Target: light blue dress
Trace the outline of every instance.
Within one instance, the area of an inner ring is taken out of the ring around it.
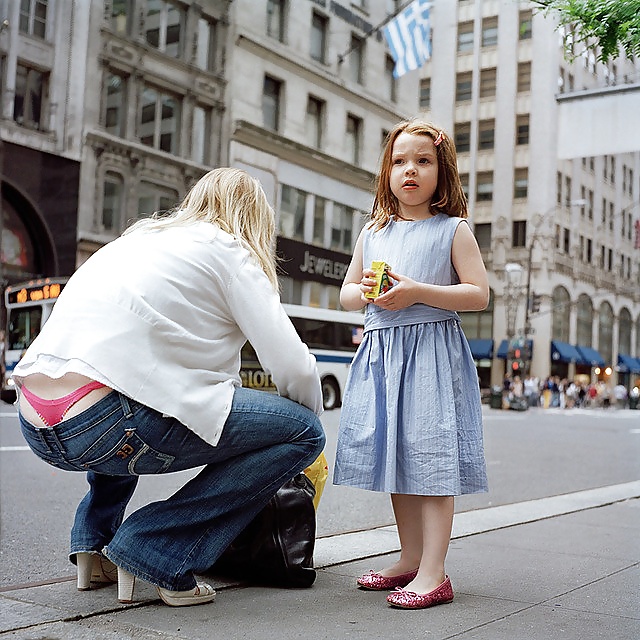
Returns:
[[[488,491],[483,444],[481,403],[478,379],[472,355],[457,313],[420,304],[398,311],[385,310],[369,303],[365,317],[364,338],[354,358],[345,390],[338,437],[333,483],[382,492],[423,495],[458,495]],[[451,261],[452,238],[463,219],[440,213],[431,218],[417,221],[392,221],[380,231],[365,230],[362,261],[368,266],[373,260],[384,260],[396,272],[418,281],[446,285],[460,282]]]

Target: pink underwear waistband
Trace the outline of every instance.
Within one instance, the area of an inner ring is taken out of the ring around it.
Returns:
[[[49,400],[41,398],[30,391],[25,387],[21,387],[21,392],[29,403],[44,422],[46,426],[51,427],[61,422],[64,416],[71,407],[90,392],[106,385],[96,381],[91,381],[67,395],[56,399]]]

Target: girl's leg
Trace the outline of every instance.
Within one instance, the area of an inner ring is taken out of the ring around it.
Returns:
[[[418,593],[428,593],[441,584],[445,578],[444,566],[450,540],[454,513],[454,498],[450,496],[427,496],[392,494],[392,503],[397,524],[401,548],[401,554],[397,563],[379,572],[382,576],[396,576],[419,568],[418,575],[405,589]]]
[[[387,577],[400,575],[414,570],[419,567],[423,549],[423,524],[420,516],[422,496],[398,494],[391,494],[391,500],[399,535],[401,554],[399,560],[391,566],[380,571],[380,574]]]
[[[419,496],[422,508],[417,512],[422,514],[422,556],[418,573],[415,579],[405,589],[421,594],[426,594],[439,586],[445,579],[445,559],[448,551],[451,535],[454,511],[454,496]]]

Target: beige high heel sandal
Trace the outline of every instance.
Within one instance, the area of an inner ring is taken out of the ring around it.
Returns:
[[[77,589],[81,591],[89,590],[98,585],[103,585],[117,582],[117,566],[99,553],[84,552],[76,553],[77,571]]]
[[[156,586],[159,595],[163,602],[170,606],[188,606],[202,604],[215,600],[216,592],[208,583],[198,583],[194,589],[183,591],[173,591]],[[118,602],[128,604],[133,602],[133,596],[136,579],[134,575],[125,570],[117,566],[118,584]]]

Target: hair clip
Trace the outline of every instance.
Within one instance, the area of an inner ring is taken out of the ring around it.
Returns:
[[[437,146],[445,139],[445,136],[444,131],[440,130],[437,137],[434,141],[434,145]]]

